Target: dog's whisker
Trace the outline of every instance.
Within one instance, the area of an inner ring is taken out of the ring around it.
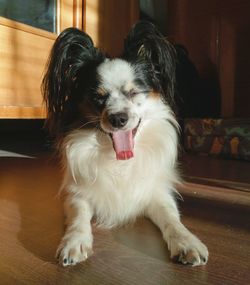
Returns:
[[[99,121],[101,117],[100,116],[90,115],[86,115],[85,117],[86,119],[97,120]]]
[[[89,121],[87,122],[82,124],[77,128],[78,130],[88,125],[97,123],[100,121],[96,120],[91,120],[93,121]]]

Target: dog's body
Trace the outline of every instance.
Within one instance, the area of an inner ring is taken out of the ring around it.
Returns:
[[[62,151],[65,173],[62,190],[66,192],[65,211],[67,218],[67,228],[57,252],[60,263],[65,266],[72,265],[84,260],[91,254],[93,239],[91,229],[91,220],[94,215],[98,224],[109,228],[133,221],[140,215],[148,217],[160,228],[167,243],[172,257],[178,257],[179,262],[197,265],[206,264],[208,257],[208,251],[204,244],[184,227],[180,221],[179,214],[174,197],[175,185],[180,181],[176,165],[178,143],[177,138],[178,125],[171,110],[174,69],[173,49],[160,35],[153,25],[146,23],[138,23],[127,38],[123,55],[120,59],[108,59],[94,47],[90,38],[84,33],[74,29],[68,29],[59,36],[53,48],[47,74],[44,80],[44,90],[49,116],[48,120],[52,132],[57,133],[61,138],[60,147]]]

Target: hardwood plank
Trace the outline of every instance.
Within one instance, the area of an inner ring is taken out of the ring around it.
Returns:
[[[62,268],[57,265],[54,258],[55,251],[63,232],[63,214],[61,201],[57,195],[62,176],[57,162],[50,153],[49,155],[40,155],[33,159],[23,158],[0,158],[0,233],[1,237],[0,250],[0,284],[58,284],[62,285],[67,284],[109,284],[158,284],[193,284],[219,284],[245,284],[250,277],[249,268],[250,239],[249,220],[245,210],[222,208],[208,201],[204,203],[195,197],[185,196],[185,202],[179,202],[179,206],[183,215],[183,222],[206,243],[210,251],[210,259],[207,265],[203,267],[190,267],[172,263],[169,259],[169,253],[158,229],[148,220],[141,218],[133,225],[109,231],[93,226],[94,236],[94,255],[87,261],[72,268]]]
[[[208,155],[202,155],[189,153],[185,153],[180,159],[181,160],[182,170],[185,175],[185,178],[189,181],[191,177],[193,182],[195,177],[205,180],[203,184],[210,181],[212,185],[212,180],[215,181],[214,185],[219,185],[223,187],[235,188],[243,186],[244,188],[249,190],[250,186],[250,175],[249,177],[250,162],[248,161],[229,159],[224,159]]]
[[[184,195],[187,196],[195,197],[201,199],[205,199],[218,203],[218,202],[223,204],[232,206],[235,205],[239,207],[246,208],[250,208],[250,193],[248,192],[230,189],[231,188],[220,187],[203,184],[186,182],[184,184],[177,187],[179,192]]]

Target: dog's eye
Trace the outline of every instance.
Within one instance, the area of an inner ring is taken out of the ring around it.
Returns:
[[[138,92],[134,90],[130,90],[129,93],[129,97],[133,98],[134,97],[138,94]]]
[[[94,96],[94,102],[99,106],[103,106],[106,102],[109,96],[109,94],[102,95],[98,94]]]

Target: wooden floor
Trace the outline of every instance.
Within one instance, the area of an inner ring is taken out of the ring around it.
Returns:
[[[147,220],[139,219],[135,225],[110,231],[94,228],[94,255],[84,263],[71,268],[63,268],[57,265],[54,259],[54,254],[63,232],[63,216],[61,202],[57,195],[61,177],[57,163],[48,155],[42,155],[35,158],[0,158],[0,284],[61,284],[86,284],[90,285],[99,284],[117,285],[128,284],[148,284],[157,285],[166,284],[170,285],[187,284],[217,284],[222,285],[235,284],[250,284],[250,233],[249,229],[250,221],[248,208],[216,206],[212,202],[183,195],[185,202],[179,202],[184,224],[202,239],[208,247],[210,252],[210,258],[208,264],[202,267],[191,267],[172,263],[169,259],[169,253],[158,229]]]

